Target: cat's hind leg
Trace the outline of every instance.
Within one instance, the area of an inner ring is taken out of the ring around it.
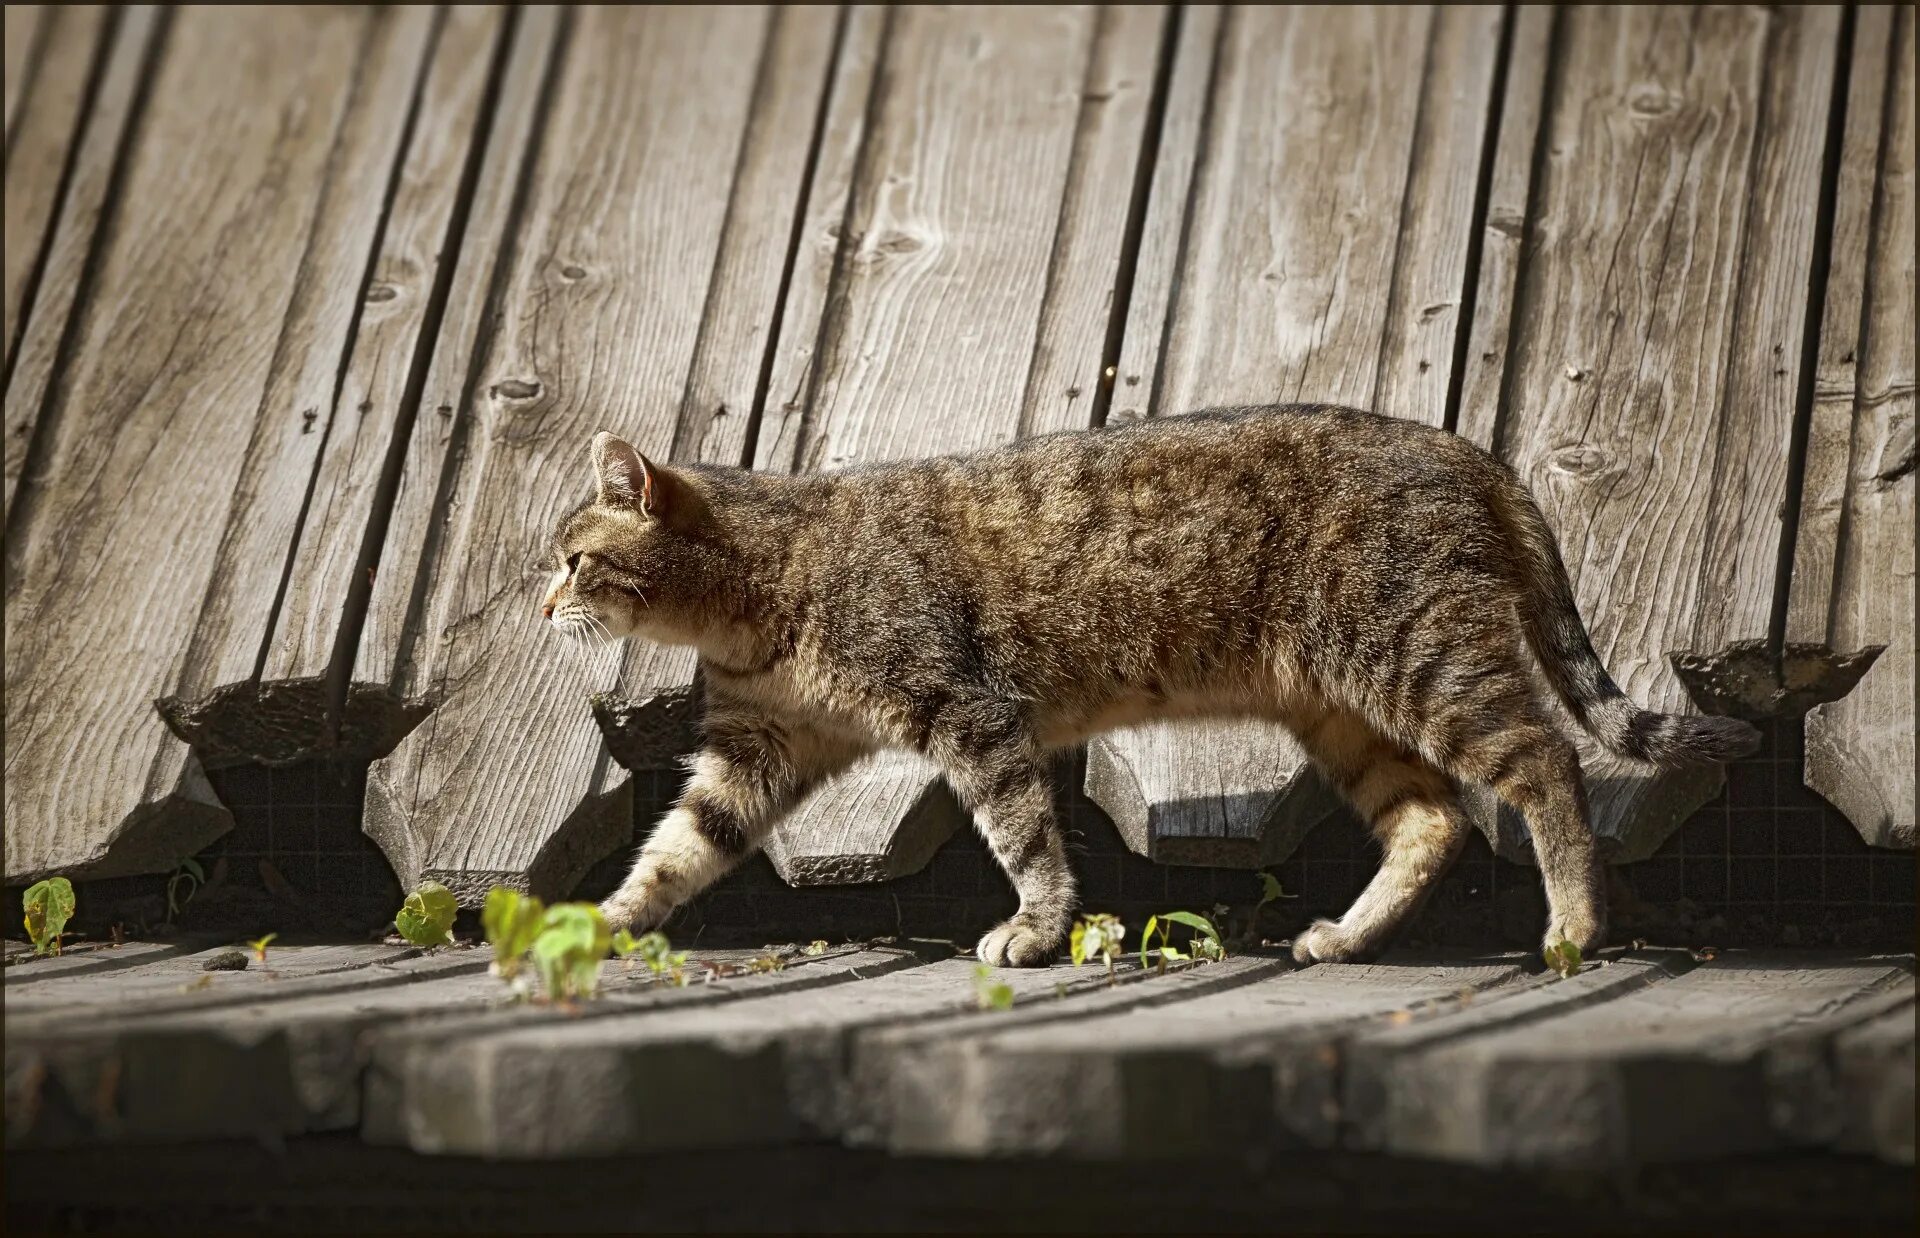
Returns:
[[[1381,866],[1362,894],[1338,921],[1320,920],[1298,935],[1292,945],[1296,962],[1362,962],[1377,956],[1414,913],[1461,848],[1470,825],[1450,780],[1419,756],[1391,743],[1355,715],[1332,712],[1297,728],[1303,747],[1366,822],[1384,850]]]

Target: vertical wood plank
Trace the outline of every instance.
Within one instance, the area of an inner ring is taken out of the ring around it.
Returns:
[[[1838,22],[1831,10],[1580,10],[1564,14],[1566,50],[1553,89],[1522,283],[1515,295],[1503,413],[1494,444],[1531,488],[1558,537],[1583,615],[1601,655],[1629,695],[1658,711],[1687,712],[1688,696],[1668,657],[1689,652],[1698,666],[1764,643],[1771,619],[1792,419]],[[1720,768],[1650,772],[1583,745],[1596,826],[1621,859],[1642,858],[1724,782]],[[1504,853],[1524,857],[1518,823],[1482,817]]]
[[[302,276],[313,326],[297,335],[314,343],[286,350],[252,452],[249,475],[267,465],[283,477],[307,470],[311,485],[248,486],[222,554],[223,590],[209,599],[180,695],[161,704],[170,724],[209,760],[243,758],[276,764],[335,750],[367,755],[387,750],[422,712],[397,703],[390,692],[364,685],[348,697],[345,718],[335,718],[329,670],[371,520],[390,498],[380,487],[409,390],[415,393],[438,285],[460,259],[460,238],[448,232],[464,189],[506,15],[499,6],[454,6],[440,22],[419,82],[393,80],[393,94],[354,114],[382,137],[364,145],[362,176],[377,177],[391,193],[376,201],[358,200],[331,237],[335,253]],[[354,272],[353,281],[326,282],[318,271]],[[415,112],[407,150],[398,150],[410,107]],[[411,63],[420,64],[420,39],[409,40]],[[422,37],[429,23],[425,12],[413,16]]]
[[[99,93],[81,131],[67,192],[50,224],[52,231],[31,314],[33,330],[23,332],[8,359],[4,436],[4,500],[8,520],[61,347],[134,114],[139,91],[165,17],[155,6],[128,6],[122,13],[108,57]]]
[[[12,67],[10,63],[4,210],[4,348],[9,367],[19,339],[30,278],[48,240],[69,155],[80,138],[85,98],[93,66],[108,25],[102,5],[73,5],[54,11],[49,18],[46,45],[35,78],[35,98],[14,127]],[[12,7],[8,8],[9,61],[15,55]]]
[[[1162,31],[1164,12],[1075,7],[899,9],[886,16],[875,69],[853,41],[834,98],[800,263],[755,458],[765,467],[828,471],[854,462],[915,457],[995,446],[1030,430],[1088,424]],[[906,754],[881,754],[821,789],[776,831],[767,852],[784,878],[799,885],[882,879],[918,869],[961,821],[957,807],[930,764]],[[830,263],[820,239],[836,236]]]
[[[1162,158],[1170,169],[1193,167],[1183,203],[1177,170],[1158,180],[1126,337],[1113,416],[1172,415],[1214,405],[1306,401],[1369,407],[1438,424],[1443,422],[1459,312],[1470,276],[1466,262],[1500,33],[1501,12],[1485,6],[1440,13],[1424,8],[1236,9],[1227,15],[1211,55],[1203,47],[1210,23],[1189,26],[1176,69]],[[1090,744],[1086,788],[1137,851],[1170,862],[1253,865],[1283,858],[1333,802],[1297,746],[1278,725],[1200,722],[1130,729]]]
[[[334,160],[352,136],[342,128],[359,92],[383,93],[355,70],[383,65],[410,81],[415,66],[391,63],[383,51],[411,19],[331,9],[229,13],[191,10],[176,15],[98,259],[88,300],[79,307],[71,363],[54,380],[40,474],[25,479],[9,528],[6,877],[12,883],[54,870],[76,876],[164,870],[228,827],[193,756],[164,726],[151,701],[177,683],[214,576],[217,554],[288,326],[301,321],[300,262],[329,226],[329,175],[358,165]],[[384,182],[375,176],[354,189],[377,200]],[[355,269],[331,276],[352,282],[364,266],[364,241]]]
[[[15,119],[31,73],[31,57],[42,26],[47,20],[53,6],[21,4],[4,5],[4,85],[4,123],[7,142],[10,150]]]
[[[754,149],[750,122],[768,72],[810,49],[823,62],[834,16],[817,8],[775,18],[756,7],[715,11],[591,9],[578,12],[563,43],[523,202],[473,349],[470,392],[447,400],[452,424],[444,450],[409,452],[410,483],[439,496],[427,506],[400,496],[375,587],[356,677],[377,677],[389,665],[396,690],[428,696],[435,712],[369,772],[368,825],[408,880],[429,873],[472,902],[497,880],[558,893],[631,833],[629,787],[609,762],[586,698],[616,686],[621,654],[610,648],[583,656],[538,623],[539,559],[552,522],[590,487],[585,448],[593,432],[610,428],[662,457],[673,449],[710,306],[759,293],[770,312],[784,250],[741,222],[739,209],[793,210],[798,163],[782,145],[785,172],[741,171]],[[804,139],[821,81],[784,77],[801,97],[767,102]],[[767,195],[767,204],[741,202],[742,191]],[[737,241],[741,266],[722,263]]]
[[[1842,657],[1883,647],[1850,694],[1809,712],[1806,724],[1806,783],[1842,810],[1868,843],[1911,849],[1915,845],[1914,492],[1914,26],[1911,8],[1859,10],[1835,216],[1833,248],[1788,618],[1787,639],[1815,653]]]
[[[739,180],[729,199],[724,242],[701,316],[699,335],[667,455],[673,459],[734,466],[746,464],[763,367],[770,366],[783,276],[788,269],[802,193],[808,183],[808,159],[833,69],[835,42],[844,36],[838,14],[827,8],[786,8],[775,13],[768,55],[750,114],[739,167]],[[635,641],[625,651],[618,696],[600,706],[618,712],[622,742],[614,742],[615,757],[631,768],[673,768],[692,744],[694,652]]]

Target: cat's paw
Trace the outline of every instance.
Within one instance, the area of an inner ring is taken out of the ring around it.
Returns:
[[[645,893],[629,894],[622,891],[617,891],[599,904],[599,910],[610,932],[616,933],[625,928],[636,933],[653,928],[660,918],[653,905],[653,900]]]
[[[992,929],[979,941],[976,952],[982,962],[995,966],[1028,967],[1047,966],[1059,954],[1066,935],[1063,928],[1048,926],[1025,914],[1019,914]]]
[[[1595,908],[1577,908],[1550,914],[1547,930],[1543,940],[1543,948],[1550,951],[1562,941],[1572,942],[1585,956],[1605,945],[1607,927],[1604,915]]]
[[[1292,942],[1292,954],[1296,964],[1309,965],[1316,963],[1344,963],[1368,961],[1377,951],[1346,932],[1338,922],[1321,918],[1297,935]]]

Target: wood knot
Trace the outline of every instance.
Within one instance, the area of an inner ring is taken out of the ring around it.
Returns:
[[[1589,482],[1622,470],[1615,454],[1604,448],[1586,444],[1579,444],[1554,450],[1547,458],[1547,466],[1552,472],[1575,479]]]
[[[513,400],[530,400],[540,395],[542,388],[539,383],[525,380],[509,379],[494,385],[489,393],[496,398],[503,398]]]
[[[569,280],[582,280],[586,275],[585,269],[577,265],[567,264],[560,269],[563,277]]]
[[[1628,110],[1635,118],[1652,119],[1669,114],[1679,108],[1680,98],[1676,94],[1654,83],[1641,83],[1630,89],[1627,99]]]
[[[398,291],[393,285],[382,283],[373,283],[368,286],[365,296],[367,302],[384,302],[394,300],[398,295]]]

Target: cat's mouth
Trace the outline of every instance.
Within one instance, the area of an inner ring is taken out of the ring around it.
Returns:
[[[571,640],[583,645],[599,645],[616,643],[618,639],[598,617],[584,607],[576,605],[568,605],[557,609],[549,620],[555,628]]]

